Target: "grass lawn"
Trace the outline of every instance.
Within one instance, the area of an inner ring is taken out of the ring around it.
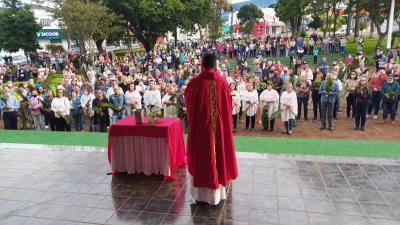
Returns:
[[[235,143],[236,151],[247,152],[288,154],[311,155],[339,156],[358,157],[400,158],[400,141],[371,141],[365,140],[361,141],[349,140],[319,139],[287,138],[246,137],[242,136],[235,136]],[[69,133],[57,132],[46,132],[24,131],[14,131],[0,130],[1,142],[6,143],[44,144],[55,145],[106,147],[108,142],[108,135],[105,133],[83,133],[73,132]]]

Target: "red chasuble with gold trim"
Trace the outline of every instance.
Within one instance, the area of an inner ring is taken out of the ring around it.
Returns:
[[[220,185],[227,186],[230,180],[235,179],[238,175],[236,159],[233,140],[232,125],[232,106],[229,86],[225,78],[221,76],[215,70],[204,70],[201,74],[190,81],[185,92],[185,98],[187,109],[187,116],[189,129],[187,145],[188,165],[189,172],[193,177],[193,187],[217,189]]]

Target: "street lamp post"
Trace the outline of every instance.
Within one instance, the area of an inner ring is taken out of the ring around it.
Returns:
[[[389,23],[388,29],[387,46],[387,54],[390,51],[391,47],[392,36],[393,28],[394,12],[395,4],[395,0],[392,0],[391,3],[390,14],[388,23]]]

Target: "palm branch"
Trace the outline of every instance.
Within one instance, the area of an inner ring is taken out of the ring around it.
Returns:
[[[181,119],[186,119],[187,116],[185,110],[184,112],[183,107],[178,107],[178,109],[177,116]]]
[[[55,77],[55,73],[49,73],[46,79],[46,81],[45,79],[42,85],[43,89],[47,90],[50,86],[51,89],[51,85]]]
[[[154,112],[150,114],[149,119],[147,123],[147,126],[154,126],[154,125],[158,120],[159,119],[163,117],[163,114],[160,112]]]

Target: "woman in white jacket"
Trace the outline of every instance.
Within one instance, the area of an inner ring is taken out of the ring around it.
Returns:
[[[233,128],[233,132],[236,132],[237,125],[238,115],[240,111],[240,95],[239,91],[236,90],[236,84],[235,82],[231,82],[230,85],[230,92],[232,100],[232,112]]]
[[[265,112],[265,116],[266,117],[262,116],[263,124],[263,130],[268,131],[272,131],[274,130],[275,120],[275,115],[279,110],[279,95],[277,91],[273,89],[273,83],[269,81],[267,84],[267,89],[262,92],[260,96],[260,100],[261,104],[262,112],[267,111]]]
[[[291,136],[295,118],[297,116],[297,112],[298,108],[297,103],[297,96],[295,92],[293,91],[293,87],[291,83],[287,83],[286,86],[286,91],[283,92],[281,96],[281,109],[282,109],[281,114],[282,120],[284,121],[285,129],[285,133]]]
[[[57,92],[57,97],[52,100],[51,106],[51,110],[54,112],[55,116],[55,121],[56,131],[71,131],[70,123],[70,119],[66,119],[69,117],[70,113],[71,105],[69,100],[65,97],[65,93],[63,89],[58,89]]]
[[[255,115],[257,111],[258,107],[258,94],[256,90],[254,90],[254,83],[249,83],[247,87],[247,91],[243,92],[242,100],[244,104],[243,108],[243,112],[246,113],[246,129],[249,129],[249,124],[251,121],[251,130],[255,132]]]

